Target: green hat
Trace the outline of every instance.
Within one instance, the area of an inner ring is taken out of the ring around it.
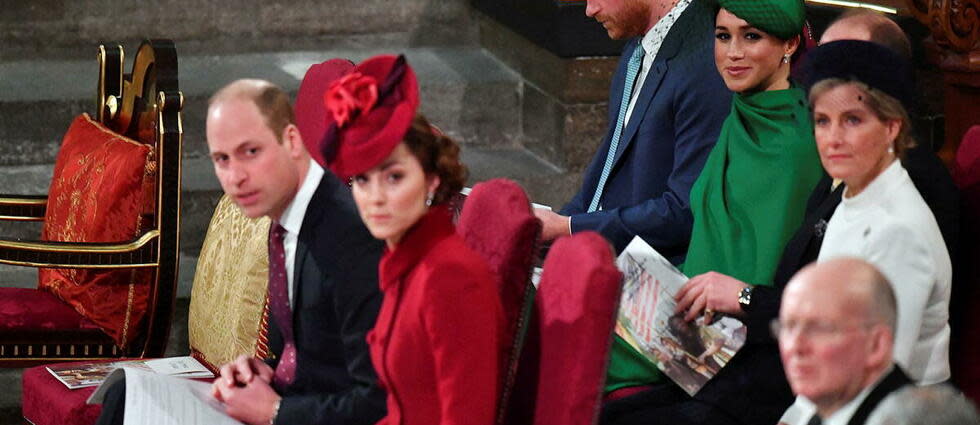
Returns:
[[[716,0],[720,6],[755,27],[784,40],[792,38],[800,34],[805,22],[805,8],[803,0]]]

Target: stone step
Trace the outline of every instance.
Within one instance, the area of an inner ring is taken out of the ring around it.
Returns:
[[[135,3],[122,0],[38,0],[26,1],[4,0],[0,23],[0,59],[45,57],[62,58],[69,56],[89,59],[95,57],[88,48],[104,40],[135,41],[145,38],[170,38],[199,52],[238,52],[264,50],[287,51],[335,48],[341,46],[373,46],[397,43],[401,46],[476,44],[478,36],[467,0],[398,0],[321,1],[259,0],[191,0]]]
[[[422,96],[422,112],[461,143],[499,147],[517,146],[520,131],[520,97],[524,86],[518,75],[482,49],[467,47],[421,47],[423,48],[337,50],[282,53],[271,52],[197,56],[185,55],[180,57],[180,87],[185,97],[183,125],[186,157],[202,156],[207,152],[204,140],[204,122],[207,99],[220,87],[237,78],[249,77],[269,79],[294,95],[307,68],[312,64],[332,57],[343,57],[358,61],[377,54],[403,51],[419,76]],[[76,114],[94,110],[93,102],[97,72],[95,60],[22,60],[0,62],[0,166],[52,163],[63,133]]]
[[[510,178],[522,184],[534,202],[558,207],[570,198],[578,184],[579,173],[567,173],[543,160],[528,150],[521,148],[496,149],[474,145],[462,145],[462,159],[470,169],[469,185],[500,176]],[[206,233],[212,212],[222,192],[209,159],[201,156],[185,157],[182,165],[181,252],[188,258],[196,258]],[[0,181],[12,182],[3,190],[18,194],[37,194],[46,193],[51,176],[53,165],[10,166],[0,167]],[[36,239],[40,233],[40,225],[32,222],[0,222],[0,235],[9,238]],[[180,272],[193,271],[182,265]]]

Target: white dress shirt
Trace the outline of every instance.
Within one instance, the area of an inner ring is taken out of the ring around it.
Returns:
[[[679,0],[677,4],[647,32],[641,40],[641,44],[645,52],[641,67],[637,75],[636,83],[631,94],[631,99],[624,120],[624,126],[628,123],[646,77],[661,47],[663,42],[673,25],[690,3],[692,0]]]
[[[286,230],[283,239],[285,258],[285,265],[287,276],[289,301],[292,309],[294,302],[294,277],[295,258],[298,236],[301,229],[308,206],[324,174],[324,170],[314,161],[310,158],[310,166],[305,178],[296,194],[287,206],[279,220],[279,224]]]

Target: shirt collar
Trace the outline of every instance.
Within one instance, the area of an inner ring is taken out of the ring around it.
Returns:
[[[691,0],[679,0],[676,5],[647,32],[641,40],[641,44],[647,56],[655,57],[659,50],[668,32],[676,21],[691,2]]]
[[[324,174],[324,170],[314,161],[310,158],[310,165],[305,177],[299,189],[293,199],[287,206],[280,218],[279,224],[290,234],[298,235],[302,225],[309,204]]]
[[[852,400],[836,411],[823,421],[823,425],[847,425],[850,420],[860,406],[868,396],[873,389],[887,376],[892,372],[890,366],[873,384],[865,388]]]

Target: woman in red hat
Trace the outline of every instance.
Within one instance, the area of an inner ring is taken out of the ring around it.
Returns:
[[[499,335],[503,320],[501,304],[488,265],[455,234],[451,212],[445,203],[462,188],[467,170],[459,160],[459,147],[417,114],[418,90],[415,75],[402,56],[380,56],[367,60],[328,88],[323,98],[328,112],[325,138],[309,150],[317,151],[339,177],[351,180],[353,195],[363,221],[374,236],[385,241],[387,246],[379,266],[379,282],[385,298],[374,329],[368,336],[372,361],[386,391],[388,414],[379,424],[423,425],[442,424],[493,424],[498,394]]]

